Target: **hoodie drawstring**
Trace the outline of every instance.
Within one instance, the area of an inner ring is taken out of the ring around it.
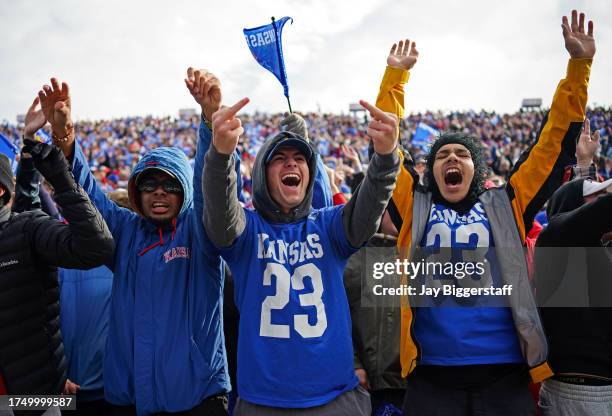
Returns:
[[[146,252],[159,245],[160,246],[164,244],[163,235],[163,231],[161,227],[158,227],[159,236],[160,240],[157,242],[145,248],[138,253],[139,256],[141,256],[145,254]]]
[[[163,233],[163,229],[160,227],[158,227],[159,239],[161,239],[157,242],[145,248],[138,253],[140,257],[153,248],[157,246],[163,246],[164,244]],[[177,221],[176,217],[174,218],[173,218],[171,222],[173,230],[171,236],[171,241],[173,241],[175,235],[177,230],[176,225]]]
[[[173,229],[171,236],[171,240],[172,242],[176,233],[176,225],[177,221],[176,217],[174,217],[171,222]]]

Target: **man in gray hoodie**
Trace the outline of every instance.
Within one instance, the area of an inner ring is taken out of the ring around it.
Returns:
[[[229,265],[235,280],[235,300],[240,312],[238,356],[238,392],[239,398],[234,415],[274,415],[293,414],[297,408],[305,415],[369,415],[371,411],[368,393],[360,386],[354,373],[350,315],[342,275],[348,257],[366,242],[376,230],[395,184],[399,163],[396,141],[398,134],[397,118],[363,101],[373,118],[368,130],[376,151],[362,185],[347,205],[313,210],[311,204],[316,165],[316,152],[304,138],[290,132],[282,132],[264,144],[257,155],[253,171],[253,193],[254,211],[241,208],[236,197],[236,176],[233,166],[234,149],[243,130],[236,114],[249,100],[243,99],[233,106],[219,111],[212,116],[213,140],[206,157],[203,179],[205,200],[204,223],[208,235]]]

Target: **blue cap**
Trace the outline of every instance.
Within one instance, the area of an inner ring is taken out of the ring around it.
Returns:
[[[312,146],[302,137],[290,132],[286,131],[280,133],[271,140],[278,140],[278,142],[271,148],[265,161],[265,164],[268,164],[274,155],[278,152],[281,147],[287,147],[296,149],[305,156],[308,161],[310,161],[314,154]]]

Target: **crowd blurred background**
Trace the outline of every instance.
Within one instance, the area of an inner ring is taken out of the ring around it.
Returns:
[[[83,121],[75,123],[77,138],[90,162],[91,169],[106,191],[125,187],[132,168],[144,153],[158,146],[174,146],[182,149],[190,159],[194,158],[200,116],[192,113],[178,118],[168,117],[127,117],[113,120]],[[487,150],[488,163],[490,168],[489,179],[496,185],[502,185],[520,155],[535,139],[545,111],[541,109],[523,110],[510,114],[482,111],[413,113],[402,119],[400,132],[402,144],[413,156],[418,171],[424,169],[428,142],[432,136],[422,138],[438,131],[461,131],[480,137]],[[307,113],[302,114],[308,125],[309,135],[328,166],[335,170],[335,181],[343,192],[350,194],[350,179],[355,171],[355,152],[363,165],[367,165],[369,140],[366,134],[367,120],[363,113],[353,113],[349,115]],[[241,116],[245,132],[239,147],[242,154],[242,174],[248,198],[252,165],[257,151],[263,142],[277,133],[284,114],[268,114],[256,113]],[[601,145],[595,161],[598,172],[603,178],[612,178],[612,107],[587,109],[592,131],[600,130]],[[6,122],[0,125],[0,132],[19,147],[22,134],[23,123],[12,124]]]

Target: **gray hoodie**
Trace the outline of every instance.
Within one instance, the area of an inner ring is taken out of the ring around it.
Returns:
[[[205,204],[203,219],[206,231],[213,244],[219,248],[229,247],[242,233],[245,227],[245,215],[237,197],[236,182],[236,173],[234,169],[234,155],[219,154],[212,145],[206,155],[203,177]],[[398,153],[395,151],[388,155],[375,154],[370,163],[364,180],[351,199],[343,208],[343,224],[349,243],[354,247],[360,247],[375,233],[379,226],[381,217],[393,192],[400,161]],[[287,132],[281,132],[263,145],[257,154],[253,169],[253,202],[257,213],[270,223],[290,223],[299,221],[308,216],[312,209],[311,205],[314,179],[316,172],[316,157],[312,157],[309,161],[310,182],[304,200],[288,214],[283,214],[278,205],[270,196],[267,185],[265,162],[276,144],[287,137]]]

